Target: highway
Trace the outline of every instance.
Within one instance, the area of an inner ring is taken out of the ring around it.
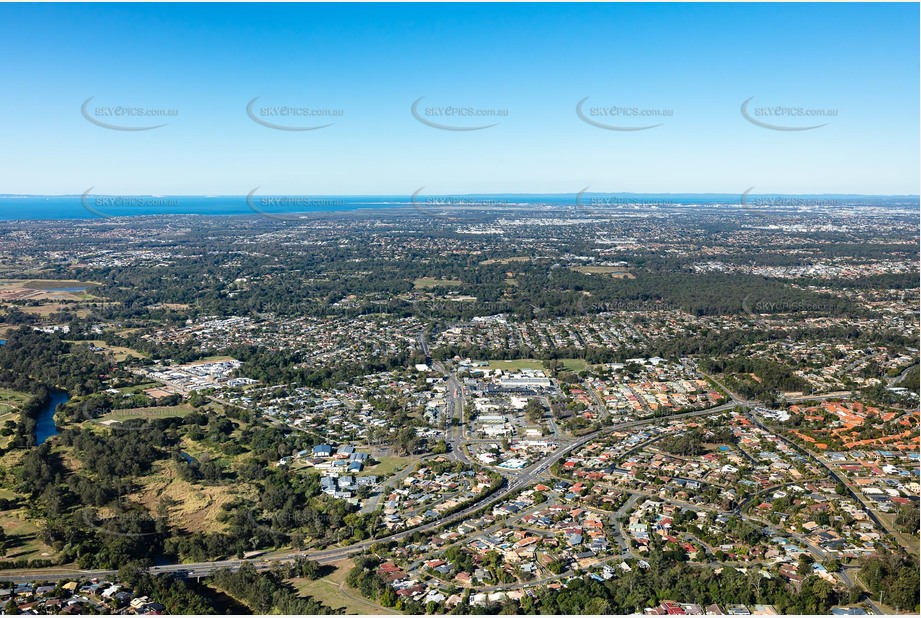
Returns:
[[[609,426],[574,440],[510,478],[505,479],[499,490],[476,501],[452,515],[443,516],[427,523],[382,537],[345,546],[316,551],[283,551],[266,553],[255,558],[222,560],[194,563],[182,563],[152,566],[148,570],[152,574],[172,573],[190,577],[206,576],[219,569],[237,569],[245,562],[250,562],[258,568],[267,568],[276,563],[289,563],[300,557],[305,557],[325,564],[335,562],[366,551],[374,544],[398,542],[416,533],[430,531],[464,521],[477,512],[504,501],[545,474],[550,467],[584,445],[609,433],[669,420],[716,414],[740,406],[757,406],[760,402],[738,399],[725,386],[714,380],[730,397],[730,402],[708,409],[660,417],[646,418]],[[451,457],[470,464],[463,449],[467,440],[465,435],[463,387],[454,373],[440,362],[432,362],[432,368],[446,377],[448,385],[445,438],[451,447]],[[53,581],[78,577],[88,578],[113,576],[117,572],[109,570],[71,570],[60,568],[35,570],[9,571],[0,574],[0,580],[26,582],[38,580]],[[819,463],[833,479],[840,480],[833,470],[822,461],[780,435],[784,440]],[[882,528],[890,533],[889,527],[882,523],[856,493],[850,492]],[[429,359],[429,348],[423,331],[418,340],[420,349]],[[824,552],[806,543],[811,552],[821,558]],[[766,430],[756,416],[749,415],[756,424]],[[791,535],[801,542],[806,541],[798,535]],[[620,539],[622,551],[626,539]],[[452,421],[456,418],[460,421],[457,426]],[[635,493],[630,502],[635,502]]]
[[[295,551],[272,553],[262,556],[258,559],[232,559],[195,563],[181,563],[153,566],[147,570],[152,573],[179,573],[192,577],[205,576],[220,568],[236,569],[244,562],[250,562],[257,566],[267,567],[274,562],[284,563],[293,561],[298,557],[306,557],[324,564],[334,562],[365,551],[374,544],[400,541],[417,532],[425,532],[463,521],[476,512],[500,502],[532,483],[555,463],[589,442],[609,433],[661,421],[714,414],[730,409],[737,404],[731,402],[714,408],[662,417],[642,419],[610,426],[582,437],[526,468],[514,479],[505,482],[504,486],[494,493],[453,514],[394,534],[341,547],[311,552]],[[0,574],[0,580],[22,582],[41,580],[54,581],[73,578],[77,576],[88,578],[114,576],[115,570],[86,570],[42,569],[38,570],[13,570]]]

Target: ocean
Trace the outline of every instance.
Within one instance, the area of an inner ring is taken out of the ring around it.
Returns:
[[[277,216],[295,213],[347,212],[365,209],[413,208],[421,212],[457,209],[534,207],[582,209],[588,210],[611,208],[664,209],[703,205],[721,205],[764,208],[772,206],[782,210],[813,207],[876,206],[917,209],[919,204],[918,196],[790,195],[781,196],[720,194],[615,194],[593,193],[542,195],[530,194],[501,194],[429,195],[419,194],[398,196],[304,196],[252,195],[246,196],[114,196],[92,195],[41,196],[0,194],[0,220],[104,219],[110,217],[144,216],[177,214],[211,216],[224,215],[258,215]]]

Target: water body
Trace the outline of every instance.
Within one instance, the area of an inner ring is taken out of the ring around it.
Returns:
[[[56,389],[51,390],[49,400],[45,406],[40,412],[37,418],[36,431],[36,444],[40,445],[52,436],[57,435],[59,431],[54,421],[54,415],[59,404],[65,404],[70,398],[69,393]]]
[[[469,207],[494,208],[576,209],[635,208],[639,210],[683,208],[690,206],[741,206],[742,194],[637,194],[633,193],[529,194],[440,194],[425,192],[417,195],[377,196],[282,196],[275,195],[233,196],[85,196],[79,195],[47,196],[0,194],[0,220],[96,219],[180,214],[210,216],[221,215],[254,216],[261,214],[276,215],[298,213],[310,214],[364,210],[413,209],[422,211]],[[760,207],[774,203],[781,209],[816,206],[837,207],[872,205],[899,208],[918,209],[918,196],[809,195],[789,196],[759,195],[751,194],[744,198],[748,204]]]
[[[52,292],[68,292],[73,293],[84,292],[87,288],[87,286],[80,286],[78,287],[67,287],[51,288],[47,288],[43,291]]]

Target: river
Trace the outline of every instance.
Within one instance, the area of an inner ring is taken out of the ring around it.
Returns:
[[[49,438],[58,434],[58,429],[54,421],[54,417],[58,404],[65,404],[70,398],[69,394],[64,391],[56,389],[51,389],[49,400],[39,413],[36,426],[36,445],[40,445]]]

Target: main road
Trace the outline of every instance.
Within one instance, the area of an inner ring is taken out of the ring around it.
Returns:
[[[299,558],[308,558],[323,563],[335,562],[366,551],[374,544],[398,542],[414,534],[427,532],[465,520],[475,513],[503,501],[535,481],[553,465],[574,451],[608,433],[633,428],[660,421],[716,414],[740,405],[751,406],[757,403],[735,398],[732,393],[723,387],[730,395],[730,402],[708,409],[660,417],[651,417],[609,426],[579,438],[523,470],[512,479],[507,479],[499,490],[476,501],[459,511],[424,524],[386,536],[345,546],[310,552],[298,551],[273,552],[249,559],[232,559],[192,563],[182,563],[152,566],[148,570],[152,574],[171,573],[194,577],[206,576],[219,569],[235,569],[245,562],[250,562],[259,567],[267,567],[276,563],[289,563]],[[78,577],[107,577],[117,574],[111,570],[69,570],[62,567],[37,570],[10,571],[0,574],[0,580],[27,581],[42,580],[53,581]],[[448,379],[450,408],[460,407],[460,421],[463,422],[463,389],[455,374],[438,363],[432,366]],[[447,434],[456,457],[466,460],[461,448],[464,441],[463,423],[456,434]],[[419,338],[420,349],[428,356],[428,346],[423,332]],[[833,478],[837,477],[828,467],[823,465]],[[449,427],[454,409],[448,417]]]
[[[232,559],[193,563],[180,563],[154,566],[147,569],[151,573],[178,573],[193,577],[204,576],[220,569],[236,569],[244,562],[266,567],[274,563],[289,563],[300,557],[312,559],[324,564],[338,561],[367,550],[374,544],[400,541],[416,533],[429,531],[466,520],[473,514],[506,499],[533,482],[554,464],[575,450],[608,433],[641,426],[660,421],[715,414],[731,409],[737,403],[731,402],[713,408],[661,417],[646,418],[609,426],[582,437],[526,468],[516,478],[505,482],[499,490],[478,500],[454,514],[437,518],[431,522],[386,536],[341,547],[311,552],[297,551],[287,551],[267,554],[256,559]],[[105,577],[117,574],[111,570],[70,570],[58,568],[36,570],[11,571],[0,574],[0,580],[23,582],[38,580],[56,581],[61,579]]]
[[[446,404],[444,426],[445,441],[450,445],[451,449],[450,457],[466,464],[471,464],[463,448],[465,443],[464,394],[463,388],[454,371],[449,370],[441,361],[430,360],[433,369],[445,377],[448,385],[446,397]],[[417,339],[419,350],[425,355],[426,359],[431,359],[430,349],[426,339],[426,331],[422,330]]]

